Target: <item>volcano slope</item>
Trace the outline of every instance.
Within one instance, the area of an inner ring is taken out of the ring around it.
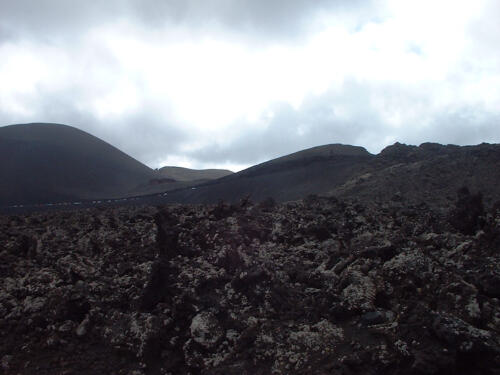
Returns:
[[[65,125],[41,123],[32,123],[0,127],[0,187],[0,207],[19,204],[37,204],[117,197],[125,194],[140,184],[144,184],[157,176],[153,170],[102,140],[78,129]]]
[[[221,169],[203,169],[199,170],[180,167],[172,166],[165,166],[158,170],[159,175],[163,177],[171,178],[177,181],[203,181],[216,179],[224,177],[233,174],[233,172],[229,170]]]
[[[424,201],[436,208],[449,206],[455,199],[455,194],[462,186],[466,186],[475,191],[482,191],[487,204],[491,205],[496,201],[500,200],[500,190],[498,186],[500,179],[500,144],[482,144],[471,146],[443,145],[435,143],[424,143],[419,146],[415,146],[396,143],[387,147],[375,157],[371,159],[357,175],[353,175],[344,183],[333,188],[330,192],[333,196],[346,198],[353,197],[362,200],[377,200],[381,202],[404,197],[407,202],[417,203]]]
[[[207,203],[216,203],[220,200],[236,203],[241,199],[248,196],[255,201],[262,201],[270,197],[279,202],[301,199],[310,194],[322,194],[343,183],[354,176],[374,156],[367,151],[363,147],[338,144],[329,144],[304,150],[268,161],[230,175],[198,185],[194,189],[190,188],[169,193],[164,201],[171,203],[186,203],[190,204]]]
[[[315,147],[266,162],[231,175],[212,181],[176,191],[169,191],[167,195],[159,199],[154,196],[142,198],[144,203],[154,204],[171,203],[216,203],[220,200],[236,203],[241,199],[249,196],[254,202],[262,201],[270,197],[279,202],[301,199],[310,194],[316,194],[336,196],[345,199],[356,199],[383,202],[404,197],[407,203],[418,204],[424,201],[435,208],[447,207],[454,202],[456,191],[465,185],[475,191],[482,191],[489,206],[500,199],[500,190],[497,185],[500,180],[500,144],[483,144],[472,146],[441,145],[434,143],[426,143],[416,146],[395,143],[376,155],[371,154],[361,147],[337,144]]]
[[[485,213],[480,206],[474,219],[465,228],[455,224],[468,203],[481,206],[476,196],[463,192],[457,207],[436,211],[423,202],[416,205],[397,200],[380,204],[315,197],[278,205],[270,200],[254,206],[246,200],[239,205],[174,205],[158,209],[153,207],[124,207],[0,217],[0,364],[5,374],[367,374],[500,374],[500,210],[497,205]]]

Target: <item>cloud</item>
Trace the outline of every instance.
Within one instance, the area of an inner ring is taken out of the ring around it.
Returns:
[[[490,112],[484,109],[475,107],[466,107],[464,108],[458,108],[449,112],[439,113],[435,115],[432,121],[427,127],[419,129],[408,134],[402,134],[400,139],[408,143],[417,144],[425,142],[435,142],[444,144],[473,145],[484,142],[489,143],[500,143],[500,138],[498,133],[498,129],[500,122],[500,113],[496,112]]]
[[[264,161],[303,149],[329,143],[340,143],[364,146],[369,152],[378,153],[384,147],[397,141],[416,145],[426,142],[465,145],[486,142],[495,143],[500,141],[498,130],[500,111],[491,112],[484,108],[473,106],[457,106],[435,107],[432,97],[428,96],[424,90],[395,85],[377,84],[348,80],[340,89],[329,91],[321,95],[307,98],[301,107],[293,108],[289,103],[279,103],[268,108],[267,117],[259,119],[268,126],[258,126],[256,131],[249,123],[242,126],[243,131],[233,140],[224,144],[214,142],[199,149],[193,150],[188,154],[193,160],[202,161],[207,165],[216,165],[220,163],[228,163],[238,165],[249,165]]]
[[[60,0],[42,0],[35,2],[27,0],[2,0],[2,14],[0,18],[0,24],[1,28],[10,32],[12,36],[19,38],[27,37],[47,42],[55,40],[68,40],[77,36],[87,29],[101,24],[108,23],[111,18],[118,16],[122,13],[123,8],[119,6],[120,1],[112,0],[101,2],[79,2]]]
[[[259,125],[255,127],[250,124],[241,125],[242,131],[235,139],[223,144],[214,143],[197,150],[193,150],[189,155],[195,160],[209,161],[214,164],[226,161],[236,164],[249,165],[267,160],[303,149],[329,143],[340,143],[366,146],[371,152],[376,152],[387,143],[387,134],[391,129],[384,122],[376,108],[371,105],[373,92],[358,82],[352,81],[346,82],[339,90],[332,90],[317,96],[309,96],[300,107],[295,108],[288,103],[276,103],[268,108],[264,117],[258,120],[266,126]]]
[[[372,17],[376,7],[375,1],[357,0],[318,0],[313,2],[306,0],[295,0],[286,2],[271,0],[214,0],[209,2],[201,0],[111,0],[100,2],[70,2],[63,0],[42,0],[35,2],[28,0],[4,0],[2,4],[2,26],[19,34],[26,33],[34,37],[47,40],[56,39],[64,39],[68,36],[75,37],[85,31],[113,22],[124,20],[145,28],[161,28],[179,26],[198,33],[204,33],[216,31],[231,32],[248,36],[256,34],[264,40],[277,38],[282,40],[299,37],[310,29],[310,19],[322,14],[335,12],[339,17],[345,17],[355,9],[357,15],[355,25]]]

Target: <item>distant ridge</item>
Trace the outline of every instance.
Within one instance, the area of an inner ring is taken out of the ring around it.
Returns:
[[[378,201],[399,200],[405,203],[426,202],[430,205],[444,207],[455,201],[457,190],[465,186],[475,192],[482,192],[486,204],[491,205],[500,200],[500,144],[491,144],[485,143],[470,146],[444,145],[428,142],[418,146],[402,144],[398,142],[385,148],[372,160],[364,168],[363,173],[353,175],[350,179],[343,184],[332,189],[329,194],[342,198],[353,198],[366,201],[380,200]]]
[[[257,202],[272,198],[278,202],[302,199],[312,194],[331,196],[368,202],[398,201],[407,203],[424,202],[433,206],[446,207],[454,200],[458,189],[466,185],[471,191],[481,191],[488,206],[500,200],[500,144],[484,144],[472,146],[442,145],[435,143],[424,143],[419,146],[396,143],[387,147],[375,156],[362,147],[338,144],[318,146],[279,157],[235,173],[225,170],[194,170],[178,167],[167,167],[154,171],[100,139],[70,126],[55,124],[24,124],[0,127],[0,207],[10,208],[18,203],[39,207],[39,203],[115,198],[106,202],[115,205],[130,204],[160,205],[172,203],[189,204],[227,202],[235,202],[248,199]],[[94,206],[92,202],[83,202],[76,207]]]
[[[248,196],[256,202],[270,197],[278,201],[283,201],[299,199],[311,194],[322,194],[342,184],[354,174],[358,173],[368,161],[375,157],[362,147],[338,144],[331,144],[311,148],[277,158],[251,167],[242,171],[211,181],[198,185],[195,189],[191,188],[171,193],[165,198],[165,202],[180,203],[214,203],[220,200],[233,202]]]
[[[159,169],[158,172],[162,177],[170,178],[177,181],[187,182],[201,180],[208,180],[217,179],[235,173],[231,171],[223,169],[205,169],[199,170],[180,167],[172,166],[166,166]]]
[[[0,205],[55,202],[71,200],[101,198],[118,196],[153,178],[156,174],[153,170],[109,144],[83,131],[67,125],[44,123],[32,123],[0,127],[0,157],[2,161],[0,165]]]
[[[472,191],[482,191],[487,205],[491,205],[496,201],[500,201],[500,190],[497,185],[500,180],[500,144],[484,144],[472,146],[442,145],[435,143],[424,143],[419,146],[396,143],[387,147],[376,155],[371,154],[361,147],[335,144],[315,147],[268,161],[231,175],[199,185],[194,188],[182,189],[168,194],[161,202],[166,203],[215,203],[219,201],[236,202],[247,197],[256,202],[271,198],[277,201],[288,201],[304,198],[311,194],[332,196],[344,199],[354,199],[367,202],[399,200],[408,203],[423,202],[436,207],[446,207],[456,199],[456,191],[465,185]]]

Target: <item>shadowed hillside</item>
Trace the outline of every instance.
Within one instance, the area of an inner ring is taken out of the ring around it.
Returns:
[[[107,143],[85,132],[66,125],[37,123],[7,126],[0,128],[0,157],[2,161],[0,165],[0,205],[23,203],[38,203],[97,198],[121,195],[138,185],[154,177],[154,171]]]
[[[487,206],[500,199],[500,191],[497,184],[500,179],[500,145],[484,144],[473,146],[442,145],[434,143],[424,143],[417,147],[398,143],[387,147],[377,155],[372,155],[362,147],[334,144],[315,147],[277,158],[220,178],[215,177],[231,172],[222,170],[195,171],[183,168],[167,167],[159,171],[153,171],[110,145],[86,133],[67,126],[50,124],[29,124],[0,128],[0,140],[2,163],[0,171],[3,178],[0,184],[0,206],[22,202],[25,207],[7,209],[11,212],[41,210],[37,203],[109,198],[123,198],[105,202],[109,205],[159,205],[173,203],[201,203],[234,202],[248,198],[256,203],[271,198],[279,202],[301,199],[311,194],[326,195],[365,201],[378,201],[425,202],[434,206],[447,206],[453,200],[458,189],[465,185],[474,192],[482,191]],[[95,202],[84,202],[77,206],[94,206]]]
[[[345,183],[332,189],[330,195],[346,198],[354,198],[367,201],[377,200],[381,201],[398,200],[410,202],[416,202],[425,201],[436,206],[447,206],[455,199],[456,191],[463,186],[467,186],[473,191],[481,191],[488,206],[500,199],[500,190],[497,185],[500,180],[500,144],[483,144],[471,146],[442,145],[435,143],[424,143],[419,146],[408,145],[397,143],[387,147],[365,166],[363,173],[355,175]]]
[[[500,190],[497,185],[500,180],[500,145],[486,144],[470,146],[443,145],[432,143],[425,143],[419,146],[406,145],[397,143],[386,148],[377,155],[369,154],[364,148],[341,145],[327,145],[306,150],[269,161],[215,181],[199,185],[194,189],[183,189],[171,194],[166,198],[166,202],[192,203],[214,203],[220,200],[235,202],[248,196],[254,201],[260,201],[270,197],[278,201],[288,201],[303,198],[310,194],[328,195],[371,202],[375,200],[381,202],[396,200],[415,202],[425,201],[434,206],[448,206],[455,198],[456,191],[463,186],[467,186],[473,191],[481,191],[488,206],[500,199]]]
[[[310,194],[322,194],[343,183],[358,172],[374,156],[361,147],[333,144],[308,149],[265,162],[242,171],[213,181],[198,185],[195,189],[192,188],[178,191],[169,195],[167,199],[170,202],[193,203],[213,203],[219,200],[236,201],[247,196],[253,200],[258,201],[271,197],[279,201],[285,201],[299,199]]]
[[[186,181],[209,180],[216,179],[230,175],[234,173],[228,170],[220,169],[208,169],[198,170],[180,167],[170,166],[159,168],[158,173],[163,177],[170,178],[179,181]]]

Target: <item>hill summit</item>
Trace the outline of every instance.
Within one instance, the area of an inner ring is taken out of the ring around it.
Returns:
[[[32,123],[0,127],[0,157],[2,161],[0,165],[0,205],[20,203],[41,203],[112,197],[124,194],[136,186],[155,177],[154,171],[111,145],[83,131],[66,125],[42,123]]]

